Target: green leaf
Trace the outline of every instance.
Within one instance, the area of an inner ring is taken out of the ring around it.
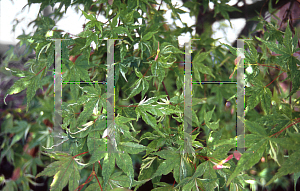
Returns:
[[[291,45],[293,45],[292,40],[293,40],[292,37],[292,33],[290,29],[289,22],[287,24],[286,30],[284,36],[284,40],[283,42],[285,46],[289,53],[292,53],[293,46]]]
[[[143,180],[151,178],[151,177],[155,171],[155,170],[157,167],[157,161],[158,161],[157,157],[148,157],[144,159],[143,160],[143,161],[141,165],[140,173],[138,179],[139,180]]]
[[[50,187],[50,190],[53,191],[58,190],[56,191],[61,191],[67,184],[69,181],[69,190],[74,190],[78,188],[79,184],[80,176],[77,163],[76,162],[72,156],[62,157],[59,161],[54,162],[49,165],[40,173],[36,176],[36,178],[42,176],[54,176],[53,180]]]
[[[153,175],[151,178],[153,178],[160,175],[166,175],[171,172],[174,168],[176,164],[176,161],[174,161],[176,158],[172,159],[168,159],[163,161],[159,166],[157,170]],[[180,157],[178,154],[177,159],[177,164],[178,166],[178,164],[180,160],[179,161],[178,159],[180,159]]]
[[[220,119],[217,120],[219,121],[214,122],[210,122],[204,123],[208,126],[207,127],[213,130],[217,130],[219,127],[219,123]]]
[[[299,142],[295,142],[292,138],[288,137],[284,137],[286,138],[270,138],[270,141],[274,142],[278,144],[284,148],[290,150],[296,150],[300,148],[300,146]]]
[[[263,139],[261,140],[255,144],[254,144],[249,148],[247,150],[242,156],[239,161],[234,171],[229,178],[226,184],[228,186],[233,179],[238,176],[240,172],[250,169],[251,167],[259,162],[267,146],[268,141],[267,139]]]
[[[4,103],[7,105],[5,101],[6,97],[9,95],[17,94],[18,93],[24,90],[30,83],[29,81],[32,76],[27,76],[29,77],[25,77],[20,79],[13,84],[13,86],[12,86],[7,90],[6,95],[4,99]]]
[[[260,125],[253,121],[245,120],[245,125],[247,128],[251,133],[263,136],[267,136],[266,130]]]
[[[124,171],[122,172],[126,172],[125,173],[130,179],[130,187],[131,187],[133,182],[134,176],[134,171],[131,157],[130,156],[128,153],[118,153],[115,155],[117,155],[116,159],[118,167]]]
[[[133,154],[137,154],[144,151],[145,149],[146,151],[146,147],[144,145],[136,144],[138,143],[128,142],[120,142],[119,144],[119,148],[120,150],[125,152],[128,153]]]
[[[144,97],[149,88],[149,84],[147,80],[144,78],[142,80],[142,88],[143,86],[142,90],[143,88],[142,93],[142,97]]]
[[[294,173],[298,173],[300,170],[300,150],[296,151],[288,157],[284,163],[283,163],[281,167],[278,171],[266,185],[267,186],[269,185],[278,178],[288,174]]]
[[[191,166],[190,164],[185,157],[181,155],[179,161],[180,159],[179,164],[174,167],[174,171],[173,175],[177,183],[178,182],[179,182],[185,178],[188,177],[192,176],[192,171],[193,171]]]
[[[287,98],[291,96],[298,91],[298,90],[300,86],[300,71],[298,69],[297,65],[300,65],[300,60],[299,60],[293,56],[291,56],[291,57],[288,61],[289,68],[288,75],[289,77],[292,81],[292,89]]]
[[[110,153],[105,153],[105,156],[103,161],[102,172],[103,179],[104,183],[103,187],[106,187],[107,181],[108,183],[109,178],[113,172],[115,167],[115,161],[116,157],[115,155],[117,154],[113,153],[109,152]]]
[[[124,26],[121,26],[114,28],[113,31],[114,32],[118,34],[121,34],[126,33],[127,35],[130,39],[130,40],[134,41],[132,38],[130,33],[127,28],[123,27]]]
[[[202,53],[198,52],[198,54],[195,54],[197,55],[193,58],[192,62],[193,64],[196,63],[200,63],[204,61],[210,53],[211,52],[200,52]]]
[[[215,77],[212,72],[210,68],[209,67],[204,65],[203,63],[199,63],[199,67],[198,65],[199,69],[199,71],[204,74],[207,74],[213,77],[214,79]]]
[[[95,15],[93,14],[88,14],[82,10],[81,10],[83,14],[86,18],[87,19],[92,20],[96,20]]]
[[[122,124],[127,123],[133,120],[135,120],[135,118],[129,118],[122,116],[117,116],[115,119],[115,123],[118,124]]]
[[[129,98],[124,99],[127,100],[132,97],[136,95],[142,91],[143,89],[143,87],[141,83],[142,82],[142,78],[141,78],[135,82],[134,85],[135,85],[134,89],[133,89],[128,97]]]
[[[271,102],[272,94],[269,88],[264,88],[263,91],[263,93],[261,97],[261,103],[262,107],[266,114],[266,115],[270,114],[271,108]]]
[[[296,191],[296,186],[298,179],[300,176],[300,171],[296,173],[294,173],[294,191]]]
[[[84,109],[80,114],[77,120],[77,123],[78,125],[82,123],[83,122],[84,122],[89,119],[89,118],[92,114],[97,102],[98,102],[98,99],[96,98],[90,98],[84,107]]]
[[[81,56],[79,56],[75,62],[74,73],[77,74],[75,73],[79,74],[80,78],[81,79],[87,82],[91,81],[90,80],[90,78],[87,70],[86,69],[87,67],[90,68],[86,59],[84,59],[83,55]]]
[[[215,108],[215,105],[214,108],[210,111],[205,113],[204,120],[205,118],[205,122],[209,122],[211,120],[213,112],[214,112]]]
[[[159,31],[155,31],[157,32],[148,32],[147,34],[143,35],[142,39],[140,40],[142,41],[146,41],[150,40],[151,37]]]
[[[32,99],[35,95],[37,90],[41,85],[40,82],[41,82],[38,76],[39,75],[35,76],[30,79],[30,83],[28,84],[26,94],[27,94],[26,99],[27,97],[27,104],[26,111],[28,111],[30,103]]]
[[[287,55],[289,55],[289,53],[284,46],[279,43],[277,45],[276,43],[263,40],[261,38],[257,37],[256,37],[257,39],[265,44],[266,44],[267,47],[272,51],[278,54]]]
[[[87,191],[101,191],[100,188],[99,184],[100,183],[96,182],[91,184],[84,190]],[[99,176],[98,179],[100,178]]]
[[[202,176],[206,170],[208,163],[209,162],[203,162],[205,163],[200,163],[202,164],[198,165],[196,170],[193,176],[191,177],[193,178],[197,178]]]
[[[213,169],[213,163],[209,162],[207,165],[206,171],[204,173],[203,178],[205,179],[212,180],[209,182],[205,182],[203,183],[204,187],[208,189],[209,190],[214,190],[214,188],[216,188],[219,184],[219,180],[216,173],[216,170]]]
[[[89,163],[92,164],[98,161],[99,161],[106,156],[107,150],[107,140],[102,138],[99,132],[95,131],[97,132],[93,132],[89,133],[87,140],[87,144],[89,151],[89,152],[92,156],[90,159]]]

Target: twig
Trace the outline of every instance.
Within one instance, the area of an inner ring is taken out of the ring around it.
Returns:
[[[271,137],[275,135],[277,135],[276,137],[278,137],[278,135],[276,134],[279,134],[283,132],[283,131],[287,129],[293,125],[294,125],[300,122],[300,120],[297,121],[293,123],[292,123],[280,131],[268,137]],[[299,119],[300,119],[300,118],[296,118]]]
[[[115,17],[117,14],[115,15],[108,20],[103,24],[105,24]]]
[[[269,0],[266,0],[266,1],[262,7],[260,11],[260,16],[261,18],[261,14],[264,7],[268,1]]]
[[[279,76],[283,74],[282,72],[280,75],[279,75],[272,81],[267,85],[264,87],[267,87],[275,81]]]
[[[90,152],[88,151],[81,153],[74,156],[73,157],[73,158],[77,158],[76,157]]]
[[[95,172],[94,170],[93,172],[97,180],[100,187],[101,191],[103,191],[102,187],[99,181]]]
[[[146,71],[143,76],[144,77],[150,68],[151,67],[151,63],[150,65]]]
[[[36,76],[46,68],[46,66],[36,74]]]
[[[169,100],[170,100],[170,97],[168,93],[165,85],[163,81],[162,82],[163,86],[165,91],[167,95]]]
[[[163,0],[161,0],[161,2],[159,6],[158,11],[160,11],[160,8],[162,4]]]

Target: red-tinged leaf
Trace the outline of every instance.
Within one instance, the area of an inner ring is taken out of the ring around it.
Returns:
[[[108,0],[108,4],[111,5],[112,5],[114,0]]]
[[[229,155],[223,162],[222,160],[222,164],[223,164],[230,160],[231,158],[232,160],[233,155]]]
[[[240,152],[238,151],[234,151],[234,154],[233,152],[234,157],[238,160],[240,160],[241,156],[242,156]]]
[[[213,169],[216,170],[221,169],[226,167],[222,165],[215,165],[214,164]]]

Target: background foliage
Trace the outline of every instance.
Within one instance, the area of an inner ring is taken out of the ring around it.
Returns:
[[[256,28],[243,38],[253,39],[247,42],[245,48],[245,78],[247,86],[245,90],[245,121],[246,132],[245,141],[248,153],[228,153],[236,150],[236,126],[235,106],[236,86],[231,84],[193,84],[193,130],[190,134],[192,141],[188,148],[195,153],[184,153],[184,137],[188,135],[183,131],[184,91],[184,48],[178,46],[178,36],[193,30],[183,22],[184,28],[166,25],[163,15],[166,11],[160,10],[161,3],[151,0],[129,1],[122,0],[76,1],[28,1],[28,7],[33,3],[41,3],[40,12],[49,5],[53,7],[57,2],[61,5],[48,17],[39,14],[36,20],[32,22],[37,28],[34,34],[24,34],[18,37],[21,43],[26,45],[25,57],[34,51],[36,57],[28,59],[22,70],[12,66],[11,61],[19,58],[12,49],[7,52],[1,70],[2,74],[22,77],[7,90],[4,102],[11,104],[10,98],[26,89],[26,96],[21,107],[8,109],[5,105],[1,111],[1,178],[3,190],[127,190],[256,190],[295,189],[300,172],[299,131],[299,94],[297,94],[300,84],[299,65],[299,42],[295,19],[289,10],[282,18],[281,25],[273,16],[270,22],[265,21],[267,16],[249,14],[254,22]],[[199,20],[199,14],[205,18],[213,12],[212,18],[216,20],[232,18],[232,13],[243,13],[243,7],[229,6],[226,1],[212,1],[215,9],[209,10],[208,5],[209,1],[202,1],[184,1],[184,6],[190,10],[190,15],[198,16],[196,27],[197,33],[193,38],[200,39],[193,42],[192,63],[193,79],[200,81],[228,81],[235,67],[236,49],[233,45],[215,45],[216,39],[211,38],[211,25],[214,20]],[[62,151],[58,152],[53,145],[53,102],[54,42],[50,38],[70,39],[62,42],[62,81],[106,81],[107,42],[103,38],[124,40],[115,42],[115,128],[118,153],[107,153],[106,122],[106,86],[102,84],[63,84],[62,111],[64,135],[61,140]],[[85,5],[83,10],[77,9],[88,20],[80,34],[65,33],[55,27],[55,23],[62,17],[70,6]],[[174,18],[180,20],[180,15],[185,12],[170,1],[165,0]],[[262,8],[261,12],[273,13],[279,6],[286,5],[281,1],[268,1],[268,9]],[[108,21],[104,24],[96,19],[99,14],[105,15]],[[289,8],[299,5],[297,1],[290,1]],[[95,51],[90,46],[92,41],[96,46]],[[142,23],[138,23],[138,18],[142,18]],[[134,44],[138,44],[138,49],[134,49]],[[231,79],[235,81],[236,75]]]

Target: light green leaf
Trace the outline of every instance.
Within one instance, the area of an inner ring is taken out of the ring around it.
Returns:
[[[140,114],[141,115],[143,120],[149,125],[153,127],[156,127],[157,125],[156,119],[152,116],[138,107],[136,108],[136,112]]]
[[[84,109],[80,114],[77,120],[77,123],[78,125],[82,123],[83,122],[84,122],[92,115],[94,107],[95,107],[98,100],[97,98],[90,98],[84,107]]]
[[[97,182],[95,183],[93,183],[88,186],[85,190],[86,191],[101,191],[100,188],[99,183]],[[98,179],[100,178],[99,176]]]
[[[194,63],[197,64],[195,63],[200,63],[204,61],[210,53],[211,52],[202,52],[200,53],[199,51],[198,53],[194,58],[192,61],[194,65]]]
[[[260,125],[253,121],[245,120],[245,125],[247,128],[251,133],[263,136],[267,136],[266,130]]]
[[[127,153],[133,154],[137,154],[145,150],[146,150],[147,147],[143,146],[145,145],[136,144],[138,143],[128,142],[121,142],[120,141],[119,146],[120,151],[123,151]]]
[[[207,127],[213,130],[217,130],[219,127],[219,123],[220,119],[219,119],[215,122],[210,122],[204,123],[208,126]]]
[[[147,92],[149,88],[149,84],[147,80],[145,78],[143,79],[142,80],[142,86],[143,88],[142,93],[142,97],[144,97]]]
[[[157,31],[155,32],[148,32],[147,34],[143,35],[142,39],[140,40],[142,41],[146,41],[150,40],[150,39],[153,35],[157,33]]]
[[[291,154],[282,165],[281,167],[275,175],[266,185],[267,186],[269,185],[278,178],[279,178],[285,175],[293,173],[298,173],[300,170],[300,151],[298,150]]]
[[[7,105],[5,101],[5,100],[8,95],[16,94],[22,91],[30,84],[29,79],[33,76],[27,76],[29,77],[25,77],[20,79],[13,84],[14,85],[10,87],[7,91],[6,95],[4,99],[4,103]]]
[[[206,162],[204,162],[199,165],[198,166],[193,176],[191,177],[193,178],[197,178],[202,176],[206,170],[208,164],[207,160]]]
[[[175,159],[166,159],[168,160],[164,160],[159,166],[157,170],[153,175],[151,178],[155,178],[154,177],[164,174],[162,175],[167,175],[169,173],[174,169],[175,165],[179,165],[175,163],[174,160]]]
[[[266,44],[267,47],[272,51],[278,54],[287,55],[289,54],[287,50],[286,52],[286,48],[282,45],[278,43],[277,45],[276,43],[263,40],[261,38],[257,37],[256,37],[257,39],[265,44]]]
[[[298,179],[300,176],[300,171],[296,173],[294,173],[294,191],[296,191],[296,186]]]
[[[27,94],[26,98],[27,96],[27,104],[26,111],[28,111],[30,103],[32,99],[35,95],[37,90],[40,86],[41,85],[40,82],[41,82],[38,76],[38,75],[30,79],[30,83],[28,84],[26,94]]]
[[[206,171],[204,173],[203,178],[206,179],[211,180],[208,182],[203,182],[204,187],[208,189],[206,190],[214,190],[214,188],[215,188],[219,185],[219,181],[218,177],[216,173],[216,170],[213,169],[213,163],[209,162],[207,165]]]
[[[87,19],[92,20],[96,20],[95,15],[93,14],[88,14],[82,10],[81,10],[83,14],[86,18]]]
[[[79,185],[80,176],[77,163],[76,162],[72,156],[68,156],[62,158],[58,161],[52,163],[46,167],[46,169],[37,175],[36,178],[42,176],[54,176],[53,180],[51,184],[50,189],[52,191],[61,191],[67,184],[69,181],[69,189],[71,190],[75,190]]]
[[[89,151],[89,152],[92,156],[90,159],[89,163],[92,164],[100,160],[106,156],[107,150],[107,140],[102,138],[99,132],[98,131],[94,131],[94,132],[89,133],[87,140],[87,144]]]
[[[210,111],[206,112],[204,117],[205,121],[205,122],[209,122],[211,120],[213,112],[214,112],[215,108],[215,105],[214,108]]]
[[[180,182],[183,179],[187,177],[193,176],[192,175],[192,170],[193,172],[191,164],[188,162],[186,158],[181,155],[180,157],[181,158],[173,161],[176,162],[178,161],[178,165],[175,165],[174,169],[174,173],[173,174],[175,175],[173,175],[176,181],[176,182]]]
[[[263,91],[261,102],[262,107],[264,111],[265,111],[267,115],[270,114],[271,108],[271,102],[272,94],[269,88],[264,88]]]
[[[128,153],[118,153],[115,155],[117,155],[116,159],[118,167],[123,170],[123,171],[130,179],[130,187],[131,187],[133,182],[134,176],[134,171],[131,157],[130,156]]]
[[[114,32],[118,34],[121,34],[126,33],[127,35],[130,39],[130,40],[134,41],[133,40],[130,33],[127,28],[126,28],[122,26],[119,26],[115,28],[114,27],[113,32]]]
[[[114,156],[117,154],[110,152],[109,153],[105,153],[105,156],[103,161],[102,170],[102,174],[104,183],[103,187],[106,187],[107,181],[108,183],[109,178],[113,172],[115,167],[115,161],[116,157]]]
[[[129,98],[124,99],[127,100],[132,97],[136,95],[142,91],[143,90],[143,86],[141,85],[142,79],[141,77],[140,79],[135,82],[135,86],[134,89],[133,89],[128,97]]]
[[[133,120],[135,120],[135,118],[129,118],[122,116],[117,116],[115,119],[115,123],[118,124],[122,124],[127,123]]]

